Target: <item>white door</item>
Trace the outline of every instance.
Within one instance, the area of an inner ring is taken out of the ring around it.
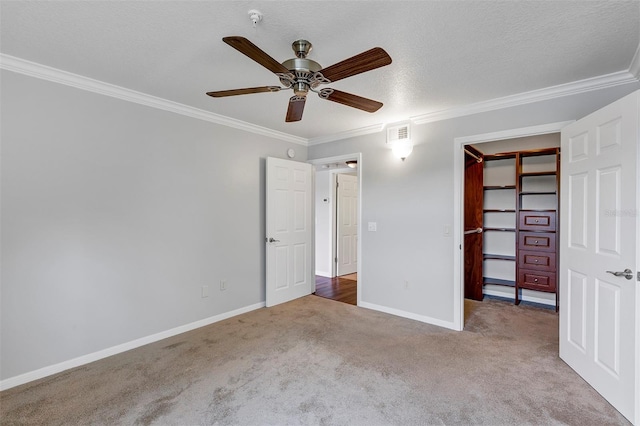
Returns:
[[[357,176],[342,174],[338,174],[337,177],[337,246],[337,275],[340,276],[350,274],[357,272],[357,246],[358,232],[357,220],[358,214],[357,210],[358,202],[358,181]]]
[[[639,117],[640,92],[636,92],[562,129],[561,161],[560,298],[560,357],[580,375],[630,421],[639,423],[640,377],[639,323],[640,299],[636,274],[640,265],[638,249],[640,226],[638,191],[638,146],[640,142]],[[609,272],[622,272],[628,268],[627,278]]]
[[[312,168],[310,164],[268,157],[266,161],[266,306],[272,306],[307,295],[312,293],[312,268]]]

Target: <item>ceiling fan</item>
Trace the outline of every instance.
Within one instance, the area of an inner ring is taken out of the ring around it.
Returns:
[[[295,95],[290,98],[285,121],[290,122],[301,121],[308,91],[316,93],[321,98],[372,113],[381,108],[383,103],[334,89],[326,88],[318,89],[318,86],[336,81],[390,64],[392,61],[389,55],[379,46],[344,60],[326,68],[322,68],[319,63],[306,58],[312,47],[311,43],[305,40],[298,40],[292,43],[296,58],[279,63],[246,38],[238,36],[223,37],[223,41],[256,62],[275,74],[279,79],[283,87],[277,86],[267,86],[208,92],[207,95],[214,97],[221,97],[268,92],[277,92],[281,90],[292,89]]]

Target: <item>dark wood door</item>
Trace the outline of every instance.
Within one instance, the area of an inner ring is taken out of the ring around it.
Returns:
[[[465,152],[464,210],[464,259],[465,299],[483,300],[483,257],[482,252],[483,236],[482,232],[473,232],[477,230],[481,230],[483,226],[483,162],[478,160],[471,155],[467,151],[482,159],[482,153],[467,145]]]

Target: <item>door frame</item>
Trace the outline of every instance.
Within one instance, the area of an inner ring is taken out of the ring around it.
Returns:
[[[464,227],[464,145],[478,143],[555,133],[559,133],[563,127],[575,121],[571,120],[521,128],[454,138],[453,168],[454,176],[454,220],[453,233],[454,287],[454,306],[453,329],[462,331],[464,327],[464,263],[463,259],[464,247],[463,231]]]
[[[356,160],[359,166],[355,169],[358,180],[358,225],[357,230],[358,234],[357,251],[357,306],[361,306],[361,300],[362,290],[364,283],[362,271],[362,190],[363,186],[362,171],[363,165],[362,152],[346,154],[337,156],[327,157],[309,160],[306,161],[315,166],[326,164],[334,164],[337,162],[344,162],[350,160]],[[315,264],[315,226],[314,224],[313,240],[313,248],[312,259]],[[315,214],[315,205],[314,205],[312,222],[315,224],[316,219]],[[332,262],[332,273],[335,274],[335,262]],[[313,174],[314,178],[314,194],[315,192],[315,167]],[[335,242],[332,242],[332,250],[335,250]],[[331,192],[335,194],[335,187]],[[332,238],[335,239],[335,234]]]

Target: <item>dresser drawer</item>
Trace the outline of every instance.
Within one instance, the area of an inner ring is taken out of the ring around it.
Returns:
[[[552,272],[536,271],[520,269],[518,275],[518,287],[547,292],[556,292],[556,273]]]
[[[552,211],[547,212],[535,211],[520,211],[519,218],[519,230],[542,231],[556,232],[556,213]]]
[[[519,250],[554,252],[556,251],[556,233],[551,233],[523,232],[519,232],[518,243]]]
[[[520,250],[518,253],[518,264],[519,268],[546,271],[556,271],[556,254],[551,252],[546,252],[530,251]]]

